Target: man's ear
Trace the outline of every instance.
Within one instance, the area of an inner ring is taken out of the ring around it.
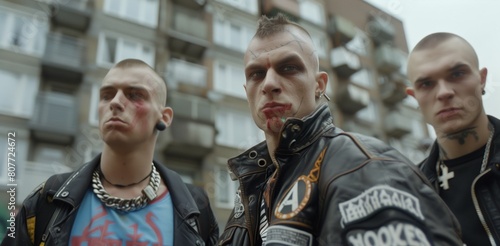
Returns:
[[[480,71],[481,80],[482,90],[485,90],[486,83],[487,77],[487,68],[482,68]]]
[[[317,73],[316,80],[317,85],[316,92],[322,93],[326,93],[326,91],[328,80],[328,75],[326,72],[322,71]]]
[[[168,127],[170,126],[173,119],[173,109],[170,107],[165,107],[162,111],[162,119],[166,126]]]
[[[407,87],[405,91],[406,91],[406,94],[415,98],[415,92],[413,88],[411,87]]]

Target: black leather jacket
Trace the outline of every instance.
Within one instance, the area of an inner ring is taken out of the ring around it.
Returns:
[[[480,211],[479,217],[490,239],[490,243],[493,239],[496,245],[500,245],[500,120],[489,115],[488,118],[495,130],[492,143],[491,145],[489,161],[486,170],[475,178],[475,184],[473,188],[472,196],[478,203],[478,208]],[[420,164],[420,167],[429,180],[437,191],[439,191],[439,187],[436,170],[436,166],[439,156],[439,151],[437,143],[435,142],[427,159]]]
[[[174,245],[180,246],[193,245],[215,245],[219,235],[218,226],[210,206],[206,193],[199,188],[184,184],[177,173],[170,170],[163,165],[153,161],[156,167],[166,185],[171,193],[171,196],[174,209]],[[50,235],[44,246],[64,246],[68,245],[73,223],[77,214],[78,207],[91,183],[92,172],[100,162],[100,155],[87,163],[72,173],[55,194],[53,198],[53,204],[62,204],[63,208],[54,224],[50,230]],[[16,217],[16,224],[15,239],[7,236],[6,235],[1,245],[10,246],[18,245],[23,246],[33,245],[33,239],[30,239],[27,223],[27,219],[32,218],[37,215],[35,213],[38,199],[46,199],[41,197],[41,193],[42,187],[40,186],[26,198],[20,211]],[[192,222],[198,217],[197,231],[195,231]],[[205,225],[200,229],[200,224]]]
[[[355,134],[346,133],[335,127],[328,106],[322,105],[311,115],[303,119],[288,119],[283,126],[275,156],[276,164],[270,159],[265,141],[230,160],[228,164],[232,177],[239,181],[240,186],[234,208],[224,231],[219,240],[219,245],[262,245],[259,231],[260,205],[263,197],[269,198],[267,217],[270,223],[267,233],[267,245],[283,244],[292,245],[462,245],[458,222],[444,203],[435,192],[417,167],[395,150],[376,139]],[[269,192],[265,192],[267,186],[266,181],[276,169],[276,174],[272,178]]]

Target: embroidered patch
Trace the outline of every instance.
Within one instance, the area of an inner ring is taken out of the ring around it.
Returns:
[[[382,209],[392,207],[396,207],[406,211],[414,215],[424,221],[424,217],[421,211],[419,200],[410,193],[393,188],[387,185],[377,185],[363,192],[363,193],[352,199],[339,204],[339,208],[342,216],[342,222],[341,220],[342,228],[346,224],[356,220],[364,218]]]
[[[273,225],[268,228],[267,235],[266,245],[276,245],[299,246],[312,246],[313,238],[312,234],[304,231],[293,228],[288,227],[279,225]]]
[[[349,245],[358,246],[387,245],[408,245],[429,246],[431,245],[425,233],[419,228],[412,224],[406,223],[393,222],[393,223],[371,230],[354,230],[347,233],[347,240]]]
[[[241,217],[244,213],[244,206],[243,206],[240,193],[242,192],[238,189],[238,190],[235,197],[234,204],[234,218],[237,219]]]
[[[309,201],[312,190],[312,185],[310,180],[306,176],[302,175],[295,182],[291,189],[287,192],[283,198],[277,205],[275,211],[275,216],[280,219],[289,219],[297,215],[306,205]]]

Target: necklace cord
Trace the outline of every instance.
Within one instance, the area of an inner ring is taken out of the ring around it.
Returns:
[[[97,169],[97,170],[99,173],[99,174],[105,181],[113,186],[120,188],[124,188],[140,184],[142,182],[152,175],[153,171],[153,168],[151,168],[151,170],[149,174],[145,177],[139,181],[137,182],[125,185],[119,184],[115,184],[111,182],[107,179],[103,173],[99,165]]]

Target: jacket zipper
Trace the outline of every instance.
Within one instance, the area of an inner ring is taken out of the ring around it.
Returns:
[[[479,206],[479,205],[475,190],[475,186],[478,180],[483,176],[490,171],[491,171],[491,168],[489,168],[474,179],[471,189],[471,193],[476,212],[488,236],[490,242],[492,246],[496,246],[496,244],[491,232],[487,224]]]
[[[279,170],[280,168],[278,163],[274,156],[271,156],[272,162],[273,160],[273,165],[277,166],[275,171],[271,177],[272,179],[274,176],[274,183],[273,187],[270,187],[269,194],[269,202],[267,210],[268,222],[269,226],[271,221],[270,219],[271,217],[271,211],[273,206],[272,206],[271,202],[273,195],[275,186],[278,180],[279,174]],[[269,183],[268,185],[270,185]]]

